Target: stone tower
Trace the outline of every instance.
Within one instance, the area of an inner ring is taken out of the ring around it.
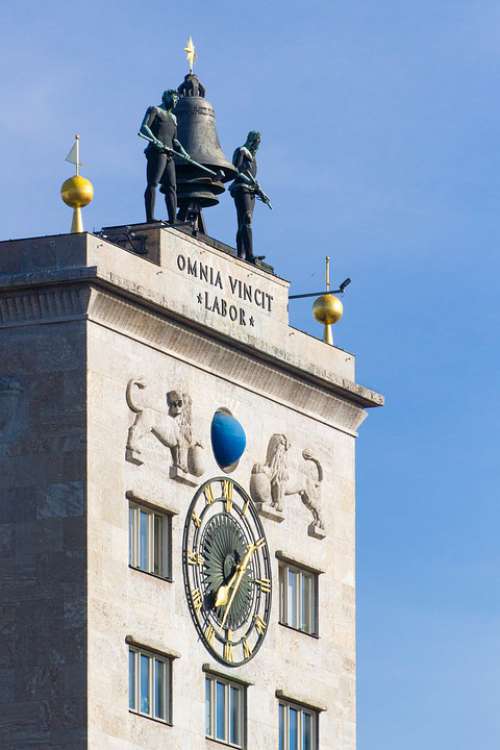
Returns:
[[[3,644],[0,669],[0,746],[5,750],[197,750],[220,747],[355,750],[355,439],[367,409],[383,404],[381,396],[355,383],[353,356],[288,326],[288,283],[270,272],[235,259],[221,244],[153,225],[135,228],[142,256],[118,228],[107,230],[105,238],[83,233],[0,243],[0,578],[0,632]]]

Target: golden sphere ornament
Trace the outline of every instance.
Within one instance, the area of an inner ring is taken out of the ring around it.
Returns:
[[[343,312],[343,305],[340,299],[331,294],[325,294],[317,298],[313,305],[313,315],[317,321],[325,325],[329,325],[337,323],[342,318]]]
[[[93,200],[94,194],[94,189],[90,180],[79,175],[74,175],[63,183],[61,190],[61,197],[65,204],[73,208],[79,208],[87,206]]]
[[[326,292],[318,297],[313,304],[312,312],[316,320],[324,325],[324,330],[323,339],[326,344],[333,345],[333,339],[332,326],[342,318],[343,314],[343,305],[340,299],[330,292],[331,287],[330,270],[330,257],[326,255],[325,262],[325,274]],[[336,291],[343,293],[345,288],[349,285],[351,279],[346,279]],[[311,295],[299,295],[302,296],[313,296]]]

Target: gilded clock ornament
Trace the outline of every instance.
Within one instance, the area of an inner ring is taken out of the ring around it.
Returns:
[[[255,655],[262,643],[268,629],[272,591],[270,554],[261,521],[250,497],[238,483],[224,477],[216,477],[204,483],[196,493],[190,506],[185,523],[183,544],[184,581],[189,607],[198,633],[208,651],[219,661],[229,666],[237,667],[248,661]]]

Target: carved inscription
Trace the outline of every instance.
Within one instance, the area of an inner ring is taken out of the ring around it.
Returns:
[[[197,302],[205,309],[231,321],[240,326],[255,326],[255,317],[241,306],[240,302],[254,306],[257,310],[272,314],[274,297],[254,284],[247,283],[230,274],[224,275],[218,270],[198,259],[193,259],[178,253],[176,261],[179,270],[207,285],[213,289],[200,291],[197,295]]]

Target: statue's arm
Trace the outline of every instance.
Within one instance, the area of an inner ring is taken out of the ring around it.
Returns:
[[[151,129],[151,126],[156,116],[156,111],[155,107],[149,107],[144,117],[139,131],[139,135],[143,137],[158,148],[162,150],[163,145],[159,139],[155,136]]]
[[[179,140],[176,137],[172,139],[172,142],[175,150],[184,155],[188,157],[189,155],[182,145]]]
[[[243,164],[243,156],[242,149],[238,147],[234,153],[233,160],[233,164],[238,171],[240,172],[242,168]]]

